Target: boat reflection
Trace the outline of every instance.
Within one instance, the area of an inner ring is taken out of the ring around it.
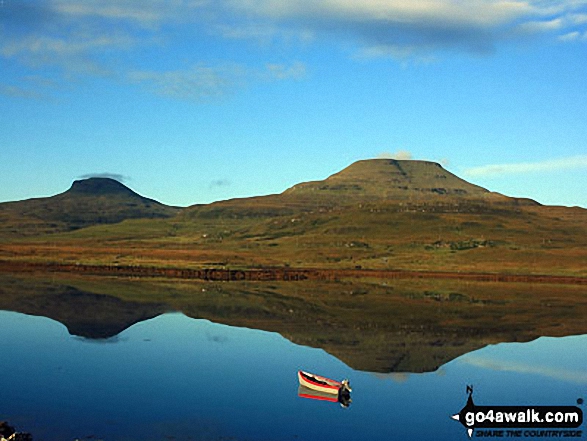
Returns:
[[[349,391],[345,389],[341,389],[338,394],[334,394],[316,391],[303,386],[298,386],[298,396],[302,398],[324,401],[339,403],[343,408],[348,408],[352,401]]]

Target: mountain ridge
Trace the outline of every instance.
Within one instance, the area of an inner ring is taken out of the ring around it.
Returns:
[[[358,161],[323,180],[297,184],[279,194],[227,200],[180,209],[163,206],[164,212],[152,212],[159,204],[138,195],[130,197],[118,193],[127,191],[118,184],[108,181],[92,181],[72,186],[74,190],[44,200],[46,205],[35,206],[31,217],[22,212],[7,218],[7,204],[0,205],[0,257],[8,259],[112,265],[138,265],[186,268],[244,268],[287,266],[301,268],[346,269],[397,269],[401,270],[553,275],[587,277],[587,213],[586,209],[543,206],[532,200],[508,197],[464,181],[433,162],[379,160]],[[143,206],[147,213],[135,211]],[[23,233],[31,233],[22,240]]]

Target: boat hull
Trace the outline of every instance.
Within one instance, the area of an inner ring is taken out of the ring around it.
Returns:
[[[298,397],[322,401],[334,402],[338,402],[339,400],[337,395],[329,393],[325,393],[310,389],[300,385],[298,389]]]
[[[323,377],[312,374],[302,371],[298,371],[298,377],[300,385],[309,389],[323,393],[330,394],[337,396],[343,384],[340,382]]]

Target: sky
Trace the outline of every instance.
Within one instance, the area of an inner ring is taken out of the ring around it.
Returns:
[[[141,194],[177,206],[282,192],[297,183],[325,178],[358,160],[382,157],[436,161],[463,179],[509,196],[529,197],[547,205],[587,206],[587,0],[77,0],[0,0],[0,202],[47,196],[66,191],[74,180],[92,176],[114,177]]]

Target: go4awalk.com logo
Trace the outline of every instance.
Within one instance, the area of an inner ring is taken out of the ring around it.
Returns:
[[[478,406],[473,401],[473,386],[467,386],[468,399],[466,405],[456,414],[450,418],[460,422],[466,429],[470,439],[475,432],[475,437],[524,438],[582,438],[583,432],[579,429],[583,422],[583,412],[578,406]],[[576,402],[582,404],[582,398]]]

